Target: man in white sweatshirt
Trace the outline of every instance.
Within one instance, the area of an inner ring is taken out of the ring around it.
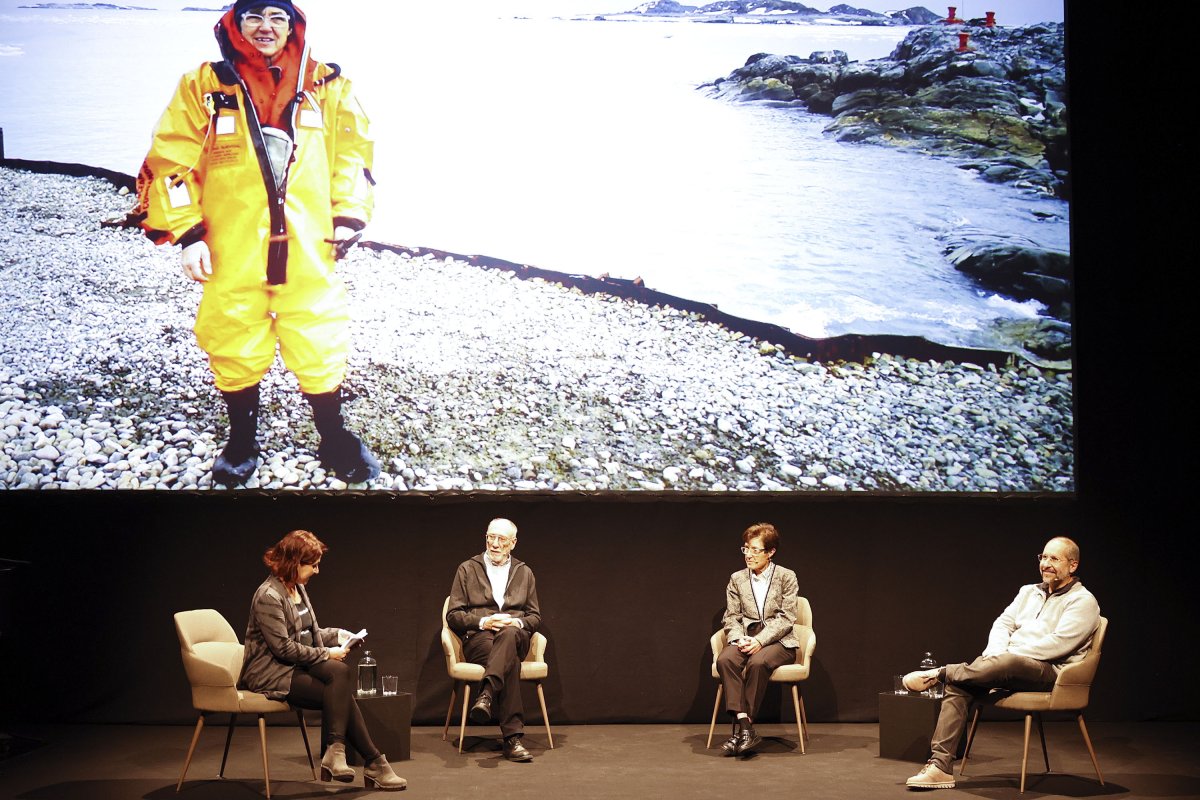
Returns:
[[[942,668],[912,672],[904,677],[904,686],[911,691],[922,691],[940,682],[945,684],[945,695],[931,743],[931,757],[921,772],[907,780],[906,786],[916,789],[954,788],[953,766],[954,753],[964,730],[970,703],[996,688],[1011,691],[1049,691],[1063,665],[1083,659],[1089,649],[1100,617],[1098,602],[1074,575],[1079,565],[1079,549],[1075,542],[1063,536],[1051,539],[1037,558],[1043,583],[1025,585],[992,625],[986,650],[971,663],[950,664]]]

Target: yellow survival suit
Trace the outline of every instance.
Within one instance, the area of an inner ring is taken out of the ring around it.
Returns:
[[[340,394],[350,342],[347,292],[335,269],[334,229],[362,230],[373,209],[372,142],[368,133],[368,120],[338,66],[313,62],[305,45],[305,17],[289,2],[265,3],[291,12],[285,48],[276,60],[259,57],[238,27],[247,10],[265,5],[241,0],[218,21],[215,31],[225,61],[206,63],[183,76],[155,131],[138,183],[145,233],[157,243],[206,243],[211,253],[211,275],[205,282],[194,331],[231,413],[231,450],[246,393],[253,393],[253,422],[257,424],[257,386],[274,361],[276,346],[307,397],[333,395],[336,428],[341,429]],[[352,433],[322,429],[321,409],[313,405],[322,439],[321,460],[340,473],[364,480],[359,455],[375,462]],[[253,430],[238,456],[251,459],[248,474],[213,475],[235,485],[247,479],[258,462]],[[379,474],[376,461],[368,476]]]

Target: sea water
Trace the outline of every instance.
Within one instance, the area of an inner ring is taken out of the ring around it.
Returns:
[[[341,64],[370,114],[376,144],[377,212],[366,236],[381,241],[501,258],[564,272],[642,279],[649,287],[814,337],[853,332],[919,335],[943,343],[992,347],[991,321],[1034,317],[1043,310],[1036,302],[1017,302],[982,289],[947,263],[938,236],[964,226],[1025,236],[1048,247],[1068,248],[1068,204],[983,181],[945,161],[876,146],[838,143],[822,131],[829,119],[797,110],[714,100],[698,89],[762,52],[807,56],[816,50],[841,49],[858,61],[887,55],[908,29],[833,25],[719,25],[662,20],[618,21],[550,16],[498,16],[483,4],[466,4],[472,13],[369,2],[348,6],[319,0],[305,4],[315,57]],[[150,133],[183,72],[217,55],[212,31],[218,12],[19,9],[16,0],[0,0],[0,118],[8,157],[89,164],[134,174],[149,143]]]

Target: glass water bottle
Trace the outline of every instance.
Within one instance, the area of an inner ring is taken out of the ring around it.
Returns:
[[[375,696],[377,692],[377,663],[368,649],[364,654],[358,665],[358,675],[357,694],[367,696]]]

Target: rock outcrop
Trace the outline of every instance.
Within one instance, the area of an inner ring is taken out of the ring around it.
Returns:
[[[719,0],[700,6],[686,5],[673,0],[650,0],[625,13],[629,15],[685,17],[712,22],[769,22],[777,24],[807,23],[831,20],[869,25],[922,25],[937,22],[942,17],[926,8],[917,6],[898,11],[878,12],[838,3],[826,11],[788,0]],[[625,15],[615,14],[603,18],[617,18]]]
[[[728,76],[702,86],[714,96],[736,100],[798,105],[812,112],[834,117],[825,130],[840,140],[903,148],[954,159],[988,180],[1066,198],[1070,193],[1063,24],[1056,22],[1018,28],[985,27],[980,25],[932,25],[913,30],[888,57],[859,63],[840,50],[813,53],[807,58],[756,53]],[[969,34],[966,50],[960,50],[960,33]]]
[[[981,25],[938,25],[913,29],[887,58],[856,62],[841,50],[817,51],[806,57],[757,53],[727,77],[701,87],[717,98],[801,108],[834,118],[824,130],[841,141],[895,147],[951,159],[987,180],[1042,194],[1070,198],[1070,184],[1063,24],[1049,23],[1021,28],[988,28]],[[979,230],[959,230],[943,238],[944,252],[954,266],[986,288],[1019,300],[1037,299],[1055,319],[1026,332],[1015,331],[1028,351],[1053,360],[1069,358],[1072,285],[1072,266],[1069,254],[1033,242]],[[960,33],[968,34],[967,50],[960,50]]]

